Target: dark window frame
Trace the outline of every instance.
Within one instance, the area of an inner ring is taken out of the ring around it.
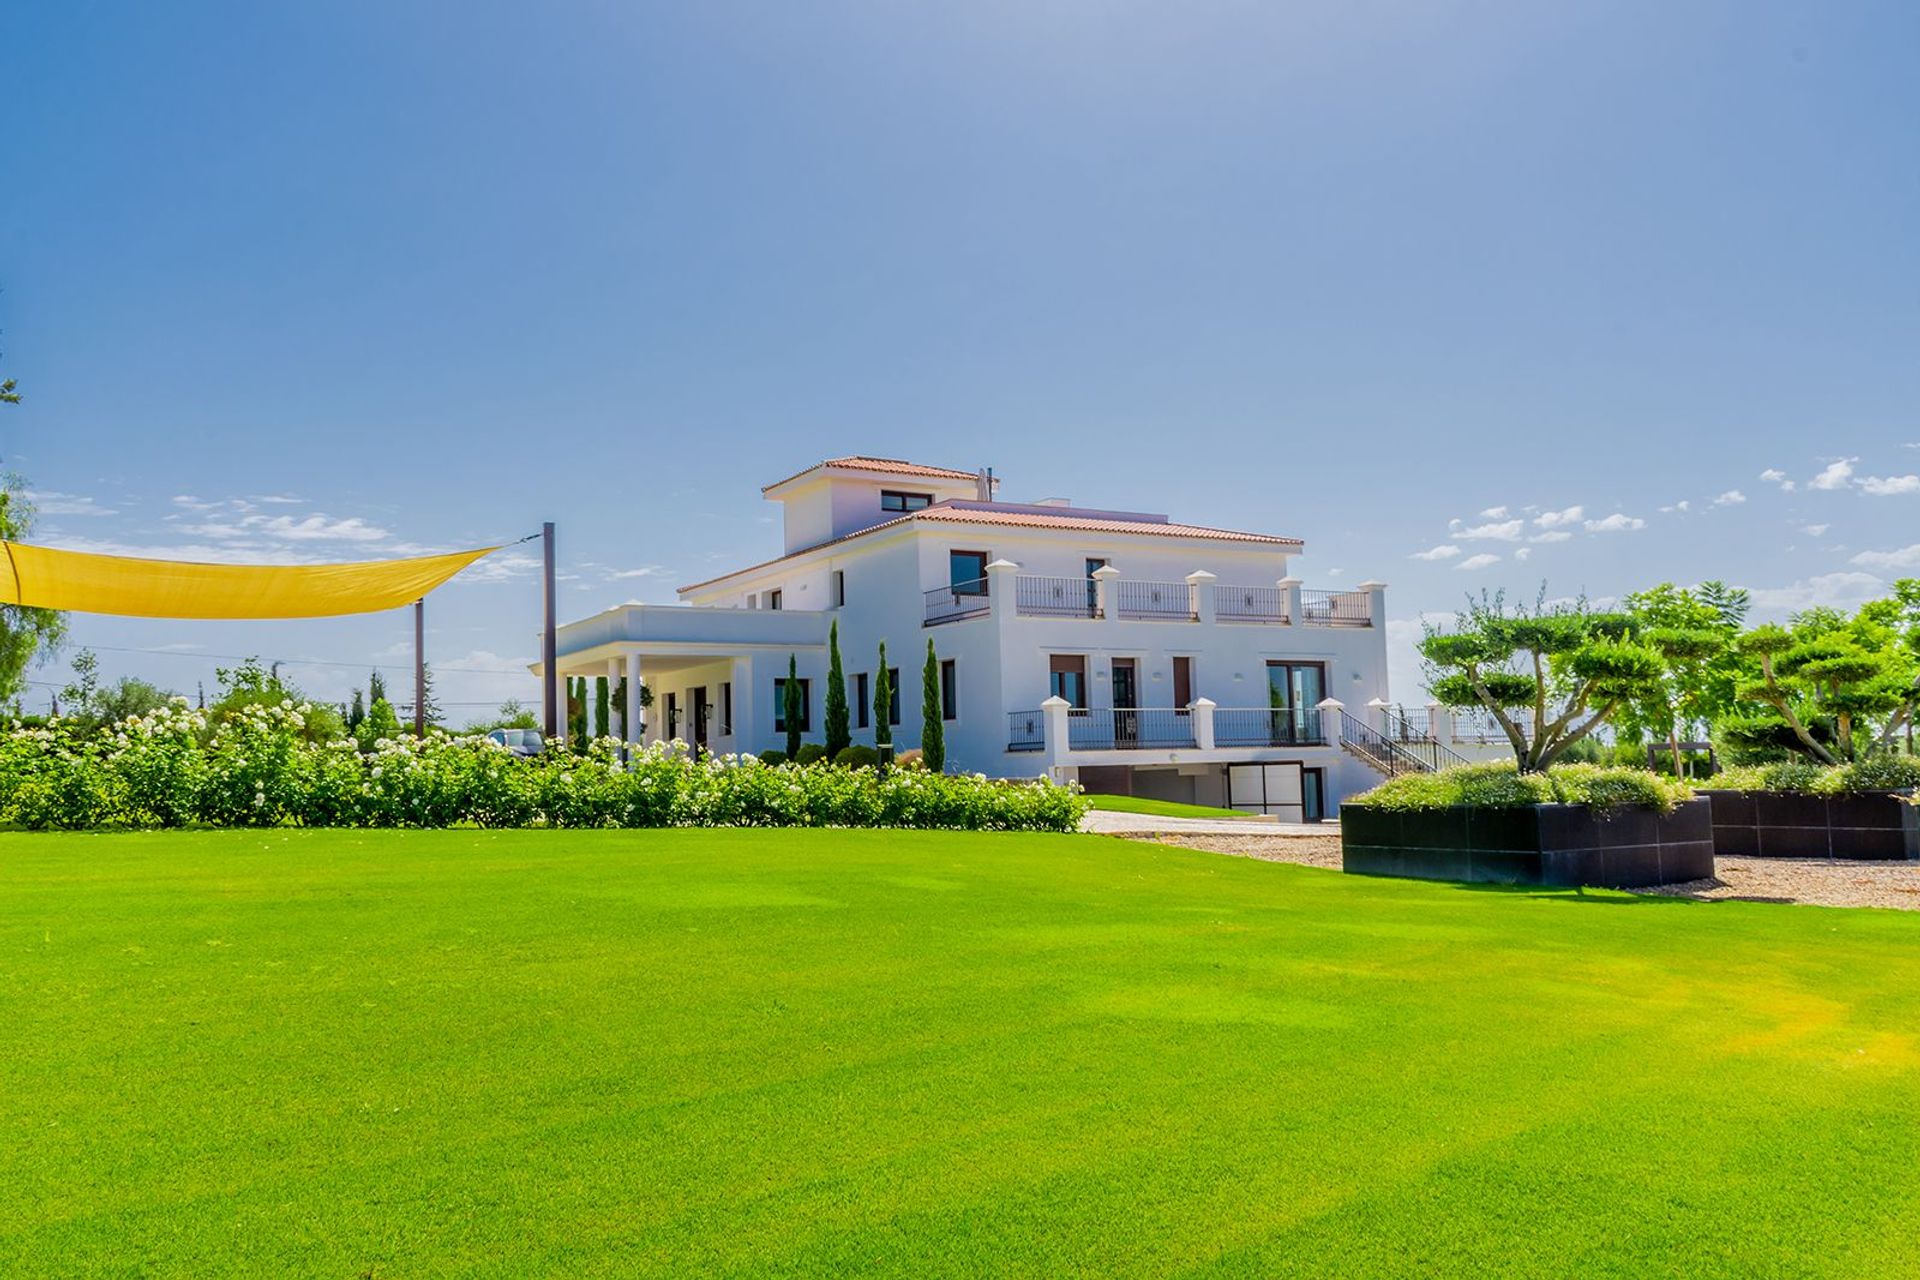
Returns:
[[[902,704],[900,678],[900,667],[888,668],[888,677],[890,682],[889,725],[898,728],[902,722]]]
[[[868,672],[855,672],[851,677],[854,688],[851,700],[856,711],[856,719],[855,728],[865,730],[871,728],[870,682]]]
[[[980,596],[988,593],[986,566],[991,562],[991,552],[965,549],[949,549],[949,585],[954,596]],[[961,560],[977,561],[978,573],[968,577],[956,577],[955,564]]]
[[[786,676],[775,677],[774,688],[774,732],[784,734],[787,730],[785,719],[785,695]],[[798,677],[801,695],[801,721],[798,731],[804,734],[811,731],[811,679],[807,677]]]
[[[1049,696],[1061,696],[1069,702],[1072,709],[1078,711],[1086,710],[1090,704],[1090,693],[1087,675],[1087,655],[1083,653],[1049,654]],[[1067,674],[1078,675],[1078,700],[1068,696],[1059,677]],[[1065,667],[1061,666],[1063,662],[1073,664]]]
[[[939,662],[939,688],[942,720],[947,722],[958,721],[957,676],[957,659],[947,658]]]
[[[880,493],[881,511],[902,514],[925,509],[933,504],[933,494],[924,492],[883,489]]]

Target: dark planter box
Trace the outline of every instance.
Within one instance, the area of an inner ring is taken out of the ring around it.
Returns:
[[[1551,886],[1635,887],[1683,882],[1712,877],[1714,848],[1709,802],[1697,799],[1681,803],[1671,815],[1635,808],[1597,812],[1583,805],[1544,805],[1514,809],[1456,807],[1434,811],[1395,812],[1350,805],[1341,806],[1343,869],[1349,873],[1441,880]]]
[[[1716,854],[1786,858],[1829,858],[1847,860],[1920,860],[1920,810],[1907,800],[1907,792],[1883,792],[1836,796],[1718,790],[1702,790],[1711,805],[1713,836]]]

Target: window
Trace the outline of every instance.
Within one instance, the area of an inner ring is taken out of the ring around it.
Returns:
[[[904,513],[924,509],[932,505],[932,495],[924,493],[917,493],[889,490],[881,490],[881,509],[886,512]]]
[[[854,688],[852,700],[856,715],[856,727],[863,730],[871,727],[871,707],[869,673],[861,672],[853,675],[852,679]]]
[[[957,720],[956,659],[947,659],[940,662],[939,671],[941,710],[942,719],[946,721]]]
[[[986,567],[990,556],[986,552],[953,550],[949,554],[950,573],[949,579],[952,592],[955,596],[987,594]]]
[[[1049,679],[1050,695],[1063,698],[1074,710],[1087,708],[1086,660],[1084,655],[1051,655],[1049,659]]]
[[[785,698],[787,681],[785,677],[775,679],[774,699],[775,715],[774,730],[778,733],[785,733],[787,729],[785,718]],[[799,689],[799,718],[798,731],[804,733],[810,731],[810,679],[801,677],[798,681]]]
[[[890,697],[888,719],[890,725],[898,727],[901,723],[901,699],[900,668],[888,668],[889,690]]]
[[[1175,656],[1172,660],[1173,704],[1175,708],[1185,709],[1194,701],[1192,689],[1192,659],[1188,656]]]
[[[844,571],[835,570],[832,575],[833,596],[835,608],[844,607],[846,603],[846,584]]]
[[[733,707],[731,682],[722,682],[719,687],[720,695],[720,735],[729,736],[733,733]]]
[[[665,736],[670,740],[678,737],[679,721],[678,694],[674,692],[668,692],[665,696],[665,713],[666,723]]]
[[[783,592],[776,589],[766,593],[766,607],[770,610],[782,610]]]

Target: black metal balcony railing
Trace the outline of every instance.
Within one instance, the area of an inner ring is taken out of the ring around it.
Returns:
[[[1269,707],[1265,708],[1217,708],[1213,714],[1215,747],[1312,746],[1325,745],[1321,714],[1317,709],[1308,707]]]
[[[1369,592],[1349,591],[1304,590],[1300,593],[1303,618],[1305,625],[1337,627],[1371,627],[1371,598]]]
[[[924,626],[933,626],[990,613],[989,580],[983,578],[934,589],[924,593],[925,605]]]
[[[1016,610],[1019,615],[1036,616],[1091,618],[1097,616],[1095,583],[1088,578],[1023,576],[1016,577]]]
[[[1008,744],[1007,751],[1012,752],[1035,752],[1043,750],[1045,745],[1044,733],[1045,713],[1038,709],[1009,713]]]
[[[1110,590],[1117,591],[1117,615],[1124,619],[1147,620],[1189,620],[1196,616],[1192,604],[1192,590],[1186,582],[1163,582],[1135,581],[1120,579],[1110,584]]]
[[[1221,621],[1283,623],[1287,621],[1285,592],[1277,587],[1246,586],[1215,584],[1215,617]]]
[[[1192,749],[1195,745],[1191,714],[1184,709],[1166,708],[1074,710],[1068,716],[1068,747],[1073,750]]]

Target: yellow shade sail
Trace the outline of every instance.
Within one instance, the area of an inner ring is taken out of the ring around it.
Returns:
[[[203,619],[267,619],[332,616],[385,610],[408,604],[439,586],[498,546],[425,557],[352,563],[270,566],[165,561],[94,554],[0,541],[6,555],[0,563],[0,602],[57,610],[132,616]]]

